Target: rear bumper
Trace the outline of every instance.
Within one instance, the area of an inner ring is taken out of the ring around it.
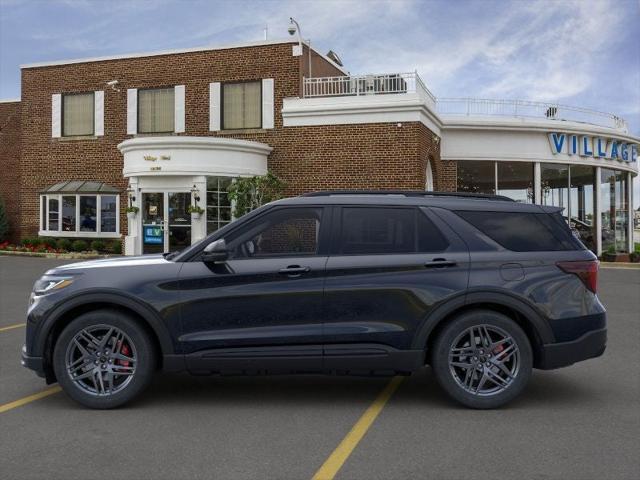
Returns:
[[[42,357],[35,357],[27,355],[26,345],[22,346],[21,359],[21,364],[25,367],[35,371],[37,375],[44,378],[45,376],[45,372]]]
[[[607,331],[605,327],[601,329],[588,332],[577,339],[572,341],[543,345],[541,351],[541,358],[536,367],[545,370],[558,368],[571,365],[577,362],[601,356],[604,352],[606,348],[607,338]]]

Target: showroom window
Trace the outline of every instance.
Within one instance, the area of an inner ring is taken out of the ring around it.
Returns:
[[[602,252],[627,252],[628,248],[628,228],[629,224],[628,203],[628,176],[625,172],[601,168],[600,191],[602,233]]]
[[[99,182],[71,181],[53,185],[41,193],[40,210],[41,226],[40,235],[50,236],[71,237],[119,237],[119,196],[115,188]]]
[[[262,85],[260,81],[255,82],[227,83],[222,85],[222,129],[258,129],[262,127]]]
[[[62,99],[62,136],[66,137],[71,136],[90,136],[94,134],[94,110],[95,104],[93,91],[88,93],[63,94]]]
[[[233,180],[231,177],[207,177],[207,235],[217,230],[227,224],[232,220],[232,209],[231,202],[228,197],[227,192],[229,186]]]
[[[518,202],[525,203],[534,203],[534,170],[533,163],[527,162],[501,162],[497,162],[497,193],[513,199]]]
[[[549,164],[541,163],[541,193],[543,205],[560,207],[562,216],[567,220],[574,234],[592,251],[596,251],[597,247],[596,228],[594,220],[595,216],[594,190],[595,172],[594,167],[579,165]]]
[[[151,89],[142,89],[138,91],[138,109],[137,107],[138,118],[137,122],[138,128],[138,133],[165,133],[174,132],[175,110],[175,90],[173,86],[169,88]]]
[[[503,195],[523,203],[534,203],[534,164],[530,162],[509,162],[477,161],[458,161],[457,166],[457,191],[462,192]]]
[[[495,194],[496,174],[496,169],[495,162],[489,161],[457,161],[457,191],[462,192],[489,194]]]

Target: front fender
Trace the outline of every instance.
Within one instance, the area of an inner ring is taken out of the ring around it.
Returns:
[[[92,305],[109,305],[126,309],[132,311],[143,319],[147,325],[156,334],[163,356],[175,354],[175,348],[167,326],[156,310],[138,298],[118,290],[102,289],[85,292],[79,292],[72,296],[64,298],[61,302],[48,311],[38,323],[30,355],[37,356],[43,356],[46,348],[46,342],[53,328],[68,313],[77,308]]]

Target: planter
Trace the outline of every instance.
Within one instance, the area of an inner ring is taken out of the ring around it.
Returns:
[[[607,262],[629,262],[631,261],[630,254],[626,253],[604,253],[603,256],[603,260]]]
[[[127,212],[127,217],[128,221],[132,221],[136,218],[137,212]]]
[[[192,221],[198,220],[202,217],[202,213],[194,212],[193,213],[192,211],[191,216]]]

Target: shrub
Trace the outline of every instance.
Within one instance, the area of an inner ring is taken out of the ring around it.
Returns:
[[[72,250],[76,252],[79,252],[86,251],[88,247],[87,242],[83,240],[75,240],[72,244]]]
[[[109,246],[109,251],[114,254],[121,254],[122,252],[122,244],[121,240],[114,240]]]
[[[36,239],[29,237],[25,237],[20,242],[22,246],[32,246],[37,244],[37,239]]]
[[[61,250],[70,251],[72,248],[72,241],[66,238],[62,238],[57,240],[56,247]]]
[[[101,252],[105,250],[105,242],[101,240],[95,240],[91,242],[91,249],[96,251]]]
[[[9,232],[9,225],[7,216],[5,208],[4,202],[0,197],[0,243],[6,240]]]
[[[269,171],[266,175],[260,176],[238,178],[235,182],[229,185],[227,195],[230,200],[235,203],[233,216],[238,218],[250,211],[272,201],[282,198],[284,191],[286,187],[286,183]]]
[[[36,239],[36,241],[35,245],[43,246],[46,247],[51,248],[53,249],[57,247],[57,241],[53,238],[46,238],[40,237]]]

